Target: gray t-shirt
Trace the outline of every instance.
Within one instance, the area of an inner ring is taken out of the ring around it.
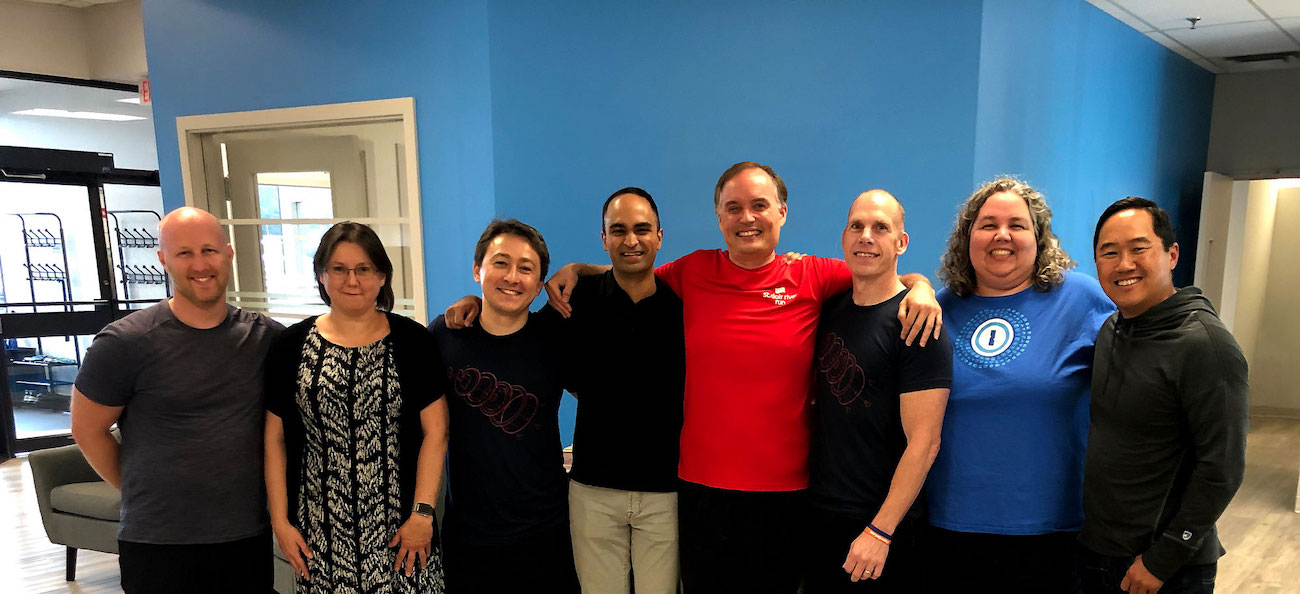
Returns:
[[[92,401],[109,406],[125,406],[118,423],[121,430],[122,501],[119,537],[123,541],[156,544],[198,544],[228,542],[254,536],[267,529],[267,519],[263,477],[263,364],[269,345],[283,326],[267,317],[229,306],[226,320],[213,329],[194,329],[176,319],[166,300],[107,325],[97,336],[86,353],[75,387]]]

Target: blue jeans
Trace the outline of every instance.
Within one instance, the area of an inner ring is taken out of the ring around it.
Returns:
[[[1121,582],[1134,561],[1133,557],[1115,557],[1100,555],[1080,545],[1076,561],[1077,568],[1084,594],[1122,594],[1120,587]],[[1213,594],[1217,568],[1217,563],[1199,565],[1184,565],[1168,578],[1160,589],[1160,594]]]

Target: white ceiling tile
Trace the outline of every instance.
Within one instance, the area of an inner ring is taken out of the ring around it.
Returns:
[[[1191,49],[1179,43],[1162,32],[1157,31],[1148,33],[1147,36],[1174,52],[1191,60],[1199,60],[1204,58]]]
[[[1280,19],[1296,17],[1300,17],[1300,0],[1253,0],[1259,7],[1273,19]]]
[[[1197,27],[1254,21],[1262,20],[1266,18],[1247,0],[1111,0],[1116,4],[1128,10],[1157,29],[1164,30],[1190,27],[1187,17],[1200,17]]]
[[[1195,30],[1181,29],[1167,30],[1162,32],[1203,55],[1212,58],[1250,54],[1290,51],[1300,49],[1297,44],[1279,30],[1271,21],[1256,22],[1204,27],[1199,27]]]
[[[1120,8],[1110,0],[1088,0],[1089,3],[1136,30],[1144,33],[1154,30],[1152,26],[1136,18],[1130,13]]]

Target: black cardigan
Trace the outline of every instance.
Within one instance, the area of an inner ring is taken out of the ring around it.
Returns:
[[[405,511],[413,507],[418,453],[423,441],[423,431],[420,421],[420,411],[446,393],[446,376],[440,372],[441,361],[436,344],[424,326],[404,316],[387,313],[391,332],[383,339],[392,349],[402,392],[402,409],[399,420],[399,446],[402,453],[399,471],[401,486],[401,504]],[[265,369],[266,409],[282,419],[286,452],[286,478],[289,521],[299,529],[297,502],[302,470],[301,461],[305,435],[301,415],[296,402],[298,390],[298,375],[307,336],[317,317],[311,317],[289,327],[279,336],[268,352]]]

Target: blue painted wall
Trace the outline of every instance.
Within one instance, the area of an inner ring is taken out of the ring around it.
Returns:
[[[469,272],[474,240],[493,212],[493,169],[486,5],[480,2],[420,1],[395,2],[381,10],[371,4],[350,2],[322,4],[303,0],[145,0],[144,8],[145,32],[165,206],[169,209],[184,205],[175,120],[179,116],[406,97],[415,97],[427,283],[430,304],[444,304],[475,289]]]
[[[933,275],[957,205],[978,182],[1001,172],[1017,173],[1043,188],[1057,214],[1055,224],[1067,247],[1090,273],[1090,232],[1101,207],[1126,194],[1146,195],[1178,210],[1194,226],[1207,141],[1213,77],[1080,0],[1049,2],[1025,0],[794,3],[789,1],[614,3],[477,0],[393,3],[381,11],[362,3],[331,3],[328,10],[308,1],[146,0],[144,14],[165,202],[169,208],[183,204],[174,121],[175,116],[410,96],[416,99],[429,306],[435,314],[458,295],[478,292],[469,275],[472,243],[492,215],[523,218],[546,234],[556,265],[573,260],[605,262],[599,243],[599,206],[609,192],[629,184],[651,190],[662,207],[666,258],[722,245],[712,210],[712,189],[718,175],[733,162],[750,159],[770,164],[787,180],[791,211],[780,248],[835,257],[847,204],[861,190],[883,186],[904,201],[913,244],[900,267]],[[572,402],[561,412],[565,440],[571,435]],[[1183,237],[1184,250],[1195,245],[1194,227]]]
[[[969,189],[974,138],[979,6],[970,2],[863,3],[859,2],[674,3],[495,2],[490,13],[494,147],[498,214],[528,221],[545,235],[554,261],[608,262],[599,240],[601,202],[614,190],[629,185],[643,186],[657,198],[665,231],[661,263],[696,249],[722,247],[711,195],[718,176],[735,161],[754,160],[773,166],[789,189],[789,213],[779,249],[841,257],[839,240],[850,201],[862,190],[885,186],[906,203],[913,245],[902,267],[929,273],[935,266],[951,214],[946,205]],[[574,404],[567,400],[561,414],[566,433]],[[922,36],[931,46],[920,51],[910,42]]]
[[[1016,174],[1044,192],[1054,212],[1053,228],[1083,273],[1096,276],[1091,244],[1097,218],[1108,204],[1131,194],[1155,200],[1176,216],[1182,260],[1174,276],[1177,285],[1190,284],[1193,274],[1203,175],[1207,156],[1214,76],[1083,1],[985,0],[982,26],[979,97],[973,186],[1004,173]]]
[[[545,234],[556,260],[608,261],[599,244],[599,207],[610,192],[626,185],[645,186],[659,201],[666,236],[661,262],[699,248],[723,247],[711,199],[717,177],[732,163],[751,159],[773,166],[789,186],[789,214],[780,249],[840,257],[839,237],[850,201],[863,189],[887,187],[906,204],[913,245],[902,264],[905,269],[932,273],[951,214],[949,203],[970,190],[977,77],[979,2],[743,2],[739,3],[666,2],[653,4],[569,2],[495,2],[490,15],[494,138],[498,214],[529,220]],[[925,37],[925,49],[913,44]]]

